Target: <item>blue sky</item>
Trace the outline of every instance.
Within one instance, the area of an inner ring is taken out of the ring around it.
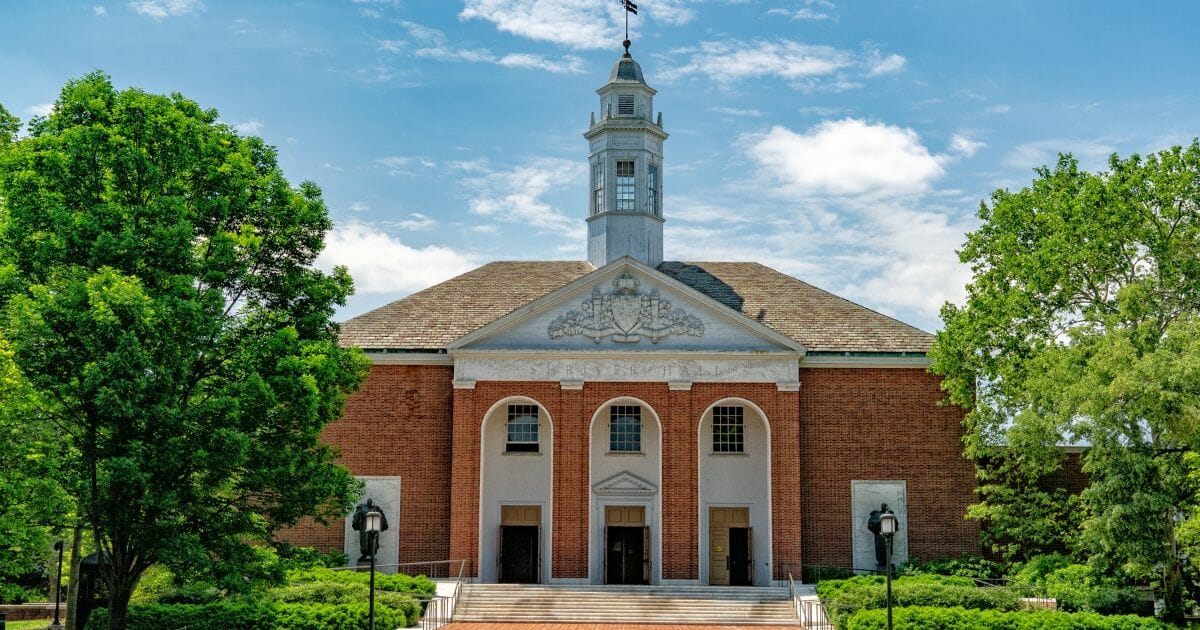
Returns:
[[[641,64],[668,132],[664,178],[665,254],[672,260],[755,260],[926,329],[936,330],[941,302],[960,299],[970,274],[953,253],[973,226],[979,202],[996,188],[1021,188],[1060,151],[1074,152],[1088,169],[1103,170],[1108,154],[1155,151],[1200,136],[1199,2],[1037,1],[642,0],[631,24],[634,56]],[[99,68],[119,86],[183,94],[220,112],[223,120],[278,147],[281,165],[291,181],[313,180],[322,187],[336,225],[320,263],[348,265],[359,291],[341,317],[360,313],[493,259],[585,259],[586,143],[581,136],[624,37],[619,0],[330,0],[321,2],[158,0],[67,2],[1,0],[0,5],[0,102],[23,119],[47,112],[63,82]]]

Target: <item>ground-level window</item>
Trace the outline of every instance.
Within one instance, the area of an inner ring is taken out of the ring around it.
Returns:
[[[641,452],[641,417],[639,405],[615,405],[610,408],[610,452]]]
[[[744,452],[744,416],[743,407],[737,406],[714,407],[712,416],[713,438],[713,453]]]
[[[537,405],[521,404],[508,405],[507,437],[506,452],[537,452],[539,448],[539,424],[538,420],[539,412]]]

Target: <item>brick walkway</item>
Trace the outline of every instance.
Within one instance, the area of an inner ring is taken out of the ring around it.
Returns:
[[[635,628],[639,630],[798,630],[804,630],[804,625],[671,625],[649,624],[567,624],[523,623],[501,624],[470,622],[456,622],[441,626],[445,630],[502,630],[506,628],[516,628],[522,630],[612,630],[620,628]]]

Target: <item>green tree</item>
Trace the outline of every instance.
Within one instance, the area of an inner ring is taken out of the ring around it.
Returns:
[[[254,558],[251,544],[308,514],[322,519],[346,513],[358,487],[350,472],[332,463],[337,453],[317,440],[323,427],[340,415],[344,399],[365,378],[366,360],[359,352],[338,348],[332,310],[351,293],[351,280],[343,268],[327,275],[311,267],[331,224],[317,185],[307,182],[293,189],[277,167],[275,150],[254,137],[243,138],[217,120],[217,114],[179,95],[152,95],[136,89],[115,90],[107,76],[97,72],[66,84],[49,117],[31,122],[28,137],[10,142],[0,153],[0,312],[16,364],[69,444],[80,454],[78,464],[64,479],[93,530],[94,544],[109,558],[110,628],[123,628],[130,594],[145,568],[160,562],[184,576],[202,576],[235,589]]]
[[[968,407],[967,455],[1001,461],[1002,475],[983,470],[981,515],[990,516],[1023,501],[1020,495],[1001,488],[1012,474],[1025,483],[1054,469],[1056,444],[1076,440],[1090,445],[1083,463],[1092,483],[1082,496],[1088,507],[1080,541],[1096,565],[1140,577],[1154,577],[1169,618],[1182,618],[1182,567],[1176,552],[1176,519],[1195,513],[1197,481],[1188,477],[1184,454],[1200,446],[1200,143],[1147,156],[1111,157],[1107,173],[1082,172],[1073,157],[1062,155],[1054,169],[1040,168],[1032,185],[1017,192],[998,190],[980,208],[981,227],[970,235],[960,257],[975,272],[964,307],[943,306],[944,329],[938,335],[930,356],[951,402]]]

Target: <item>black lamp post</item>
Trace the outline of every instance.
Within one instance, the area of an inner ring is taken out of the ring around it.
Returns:
[[[898,521],[895,515],[890,509],[880,514],[880,534],[886,540],[886,585],[887,629],[892,630],[893,626],[892,601],[892,558],[893,540],[898,528]]]
[[[364,528],[368,536],[368,547],[370,552],[369,617],[368,630],[375,630],[374,615],[374,593],[375,567],[379,534],[382,528],[383,512],[376,506],[372,505],[364,515]]]
[[[54,543],[54,548],[58,553],[58,565],[57,582],[55,590],[55,613],[51,628],[61,628],[60,617],[59,613],[60,609],[60,603],[62,599],[61,587],[62,583],[62,570],[64,546],[63,541],[59,540]]]

